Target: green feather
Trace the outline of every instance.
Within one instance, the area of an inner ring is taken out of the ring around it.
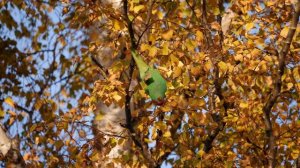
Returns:
[[[165,97],[165,93],[167,89],[166,82],[166,81],[162,76],[158,70],[151,67],[145,63],[141,56],[138,55],[134,49],[133,50],[132,48],[131,53],[136,63],[139,70],[140,76],[140,78],[144,81],[147,86],[145,90],[152,100],[156,100],[157,101],[161,100]]]

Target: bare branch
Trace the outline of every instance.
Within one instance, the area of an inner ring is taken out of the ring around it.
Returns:
[[[31,53],[22,53],[28,56],[31,55],[39,54],[40,53],[51,52],[55,52],[55,49],[48,49],[44,50],[41,50],[35,51]]]

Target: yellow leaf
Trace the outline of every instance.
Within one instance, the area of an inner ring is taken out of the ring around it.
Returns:
[[[267,67],[268,68],[266,64],[267,64],[266,61],[262,60],[264,61],[261,61],[260,66],[261,64],[260,69],[260,70],[262,73],[267,71]]]
[[[31,154],[29,153],[25,153],[23,157],[23,158],[25,161],[30,159]]]
[[[300,72],[298,67],[294,68],[292,72],[293,72],[293,77],[294,75],[295,80],[298,80],[296,81],[300,80],[300,73],[298,72]]]
[[[141,131],[144,129],[144,125],[143,124],[139,124],[137,128],[140,132]]]
[[[161,11],[158,11],[157,13],[158,19],[163,19],[164,15]]]
[[[15,117],[11,117],[9,120],[9,121],[8,125],[12,125],[14,122],[16,118]]]
[[[99,153],[96,151],[94,151],[89,158],[90,160],[95,162],[99,160],[100,158]]]
[[[293,159],[297,159],[299,156],[300,150],[298,149],[293,149],[291,155]]]
[[[217,30],[221,30],[221,28],[220,24],[216,21],[212,23],[211,24],[211,28]]]
[[[234,46],[239,46],[240,44],[240,42],[241,41],[237,40],[233,42]]]
[[[62,37],[61,36],[58,40],[62,46],[65,46],[67,42],[66,42],[65,38]]]
[[[150,57],[154,57],[157,53],[157,51],[158,49],[154,46],[150,48],[149,51],[149,55]]]
[[[273,82],[273,80],[271,76],[266,76],[264,80],[266,81],[267,86],[271,86]]]
[[[229,78],[228,81],[228,85],[233,89],[231,90],[236,91],[237,88],[235,84],[232,80],[232,79]]]
[[[286,38],[289,30],[289,27],[286,27],[282,29],[280,33],[280,36],[284,37],[285,38]]]
[[[71,141],[69,139],[68,140],[67,139],[65,143],[67,147],[68,146],[69,146]]]
[[[188,87],[190,82],[190,78],[188,74],[186,73],[184,73],[183,77],[183,81],[182,81],[184,86]]]
[[[18,115],[13,111],[9,110],[8,112],[12,117],[16,117]]]
[[[169,70],[166,68],[161,66],[157,66],[157,69],[164,72],[168,72]]]
[[[160,150],[158,157],[159,157],[159,158],[165,154],[165,151],[164,150]]]
[[[204,37],[203,33],[200,31],[196,31],[196,40],[201,41],[203,41]]]
[[[119,101],[123,98],[119,95],[118,94],[114,94],[113,96],[114,100],[118,102]]]
[[[194,51],[194,50],[196,46],[197,45],[195,41],[189,40],[187,40],[186,45],[188,50],[190,51]]]
[[[251,56],[254,58],[258,58],[256,57],[260,56],[261,52],[262,51],[256,48],[255,48],[251,51]]]
[[[247,31],[251,30],[254,26],[254,23],[252,21],[251,23],[247,23],[245,26],[245,30]]]
[[[213,11],[214,16],[215,15],[219,15],[220,13],[220,12],[219,8],[214,8]]]
[[[147,50],[151,47],[147,44],[143,44],[145,43],[141,44],[141,50],[142,52]]]
[[[130,15],[128,16],[130,21],[134,21],[133,20],[135,17],[132,15]]]
[[[169,42],[164,42],[162,46],[163,47],[162,51],[162,55],[168,55],[169,53],[169,47],[168,49],[169,45]]]
[[[212,68],[213,65],[211,61],[210,60],[206,62],[204,66],[204,68],[207,72],[208,71]]]
[[[40,137],[35,137],[35,144],[39,144],[40,142]]]
[[[202,149],[198,152],[198,154],[201,158],[205,153]]]
[[[174,31],[171,29],[168,30],[168,31],[162,34],[162,38],[166,40],[170,40],[172,38]]]
[[[206,103],[204,99],[199,99],[198,103],[198,107],[199,105],[201,107],[206,105]]]
[[[144,8],[144,5],[137,5],[139,6],[135,6],[133,9],[134,13],[137,13]]]
[[[236,116],[232,116],[231,121],[232,122],[237,122],[239,118]]]
[[[180,60],[178,63],[178,67],[180,67],[180,68],[184,66],[184,65]]]
[[[222,61],[218,63],[218,66],[221,72],[224,73],[226,72],[228,68],[227,67],[226,63]]]
[[[103,115],[102,114],[98,114],[95,118],[96,121],[101,121],[103,119]]]
[[[122,27],[121,26],[120,22],[118,20],[114,20],[113,22],[114,26],[114,29],[117,30],[121,30]]]
[[[182,73],[182,69],[179,67],[175,67],[174,71],[173,72],[173,78],[175,78],[179,77]]]
[[[149,143],[153,142],[149,139],[147,138],[146,138],[144,138],[144,142]]]
[[[147,97],[147,94],[146,94],[144,89],[142,89],[138,91],[141,96],[143,97]],[[146,88],[146,84],[143,82],[139,83],[141,84],[142,88]]]
[[[13,100],[11,99],[13,98],[8,97],[3,101],[12,107],[14,108],[15,106],[15,104]]]
[[[298,84],[295,84],[295,85],[297,89],[299,93],[300,91],[300,83],[296,83]]]
[[[1,108],[0,111],[0,118],[3,118],[5,115],[5,110],[4,112]]]
[[[167,71],[166,75],[167,73],[167,77],[170,77],[172,75],[172,71],[170,70],[168,71]]]
[[[237,131],[240,132],[246,131],[245,130],[244,126],[237,126]]]
[[[272,6],[277,3],[276,2],[276,1],[266,1],[266,5],[268,6]]]
[[[161,107],[162,112],[169,112],[173,109],[169,106],[165,106],[167,105]]]
[[[170,131],[168,131],[164,133],[163,136],[164,137],[169,138],[167,137],[171,137],[171,135]]]
[[[246,102],[241,102],[239,106],[241,106],[239,107],[243,109],[248,108],[248,103]]]
[[[287,86],[287,90],[289,90],[293,87],[293,83],[288,83]]]
[[[197,76],[200,75],[201,71],[201,70],[200,66],[196,66],[191,68],[191,73],[193,76]]]
[[[81,130],[78,132],[80,137],[83,138],[87,137],[86,136],[86,132],[82,130]]]
[[[265,48],[266,46],[265,42],[263,38],[257,38],[259,39],[255,39],[254,42],[256,45],[257,46],[260,48]]]
[[[91,52],[95,50],[97,48],[95,47],[97,46],[93,45],[89,47],[89,51],[91,51]]]
[[[268,62],[272,62],[273,60],[271,56],[266,55],[264,58],[264,60]]]

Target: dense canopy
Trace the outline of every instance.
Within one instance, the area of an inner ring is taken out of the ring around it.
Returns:
[[[293,167],[300,167],[300,26],[299,22],[300,6],[299,0],[111,0],[39,0],[35,1],[2,0],[0,6],[0,167],[123,167]],[[149,93],[148,83],[142,81],[153,77],[146,73],[144,78],[140,79],[139,70],[131,54],[132,50],[136,51],[149,67],[166,80],[167,90],[159,99],[163,98],[163,103],[157,103],[151,92],[157,93],[154,86]]]

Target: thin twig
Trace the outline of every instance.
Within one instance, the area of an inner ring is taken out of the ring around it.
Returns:
[[[103,77],[103,78],[107,79],[107,71],[104,70],[104,68],[92,54],[91,57],[91,58],[94,63],[98,66]]]
[[[137,43],[137,45],[139,45],[141,40],[144,35],[145,33],[147,37],[149,35],[149,31],[151,27],[152,24],[150,23],[152,14],[153,3],[154,5],[155,1],[156,0],[152,1],[154,0],[149,0],[148,4],[149,6],[147,11],[147,15],[145,28],[144,30],[139,37]]]

